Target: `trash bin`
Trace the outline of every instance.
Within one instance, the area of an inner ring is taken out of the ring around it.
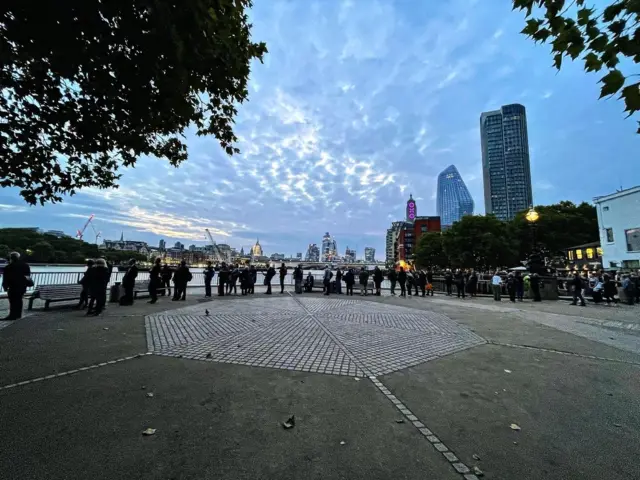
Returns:
[[[121,283],[120,282],[116,282],[115,284],[111,286],[110,291],[109,303],[117,303],[119,302],[122,295]]]

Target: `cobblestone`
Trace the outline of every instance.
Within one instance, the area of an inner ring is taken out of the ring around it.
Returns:
[[[361,377],[373,376],[388,373],[431,360],[466,348],[485,343],[482,338],[442,314],[351,299],[279,296],[274,298],[254,298],[220,302],[213,301],[147,316],[145,321],[149,351],[157,354],[199,360]]]

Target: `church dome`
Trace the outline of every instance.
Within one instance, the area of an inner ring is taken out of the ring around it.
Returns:
[[[259,257],[263,256],[263,250],[259,242],[259,239],[257,239],[256,244],[252,247],[251,252],[252,256],[255,257]]]

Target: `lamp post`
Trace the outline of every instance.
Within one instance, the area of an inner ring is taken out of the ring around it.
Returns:
[[[528,222],[531,227],[532,243],[532,251],[536,251],[536,224],[540,217],[537,211],[531,206],[525,216],[526,221]]]

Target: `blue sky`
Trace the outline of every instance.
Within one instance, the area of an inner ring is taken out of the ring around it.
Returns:
[[[580,64],[567,63],[560,73],[554,71],[548,45],[536,45],[518,32],[524,27],[524,13],[512,11],[510,0],[388,1],[383,0],[257,1],[251,13],[255,40],[267,41],[269,52],[263,64],[253,65],[249,101],[241,106],[236,128],[241,155],[226,157],[214,138],[188,137],[190,159],[177,170],[161,160],[143,157],[134,169],[125,170],[120,190],[87,190],[57,205],[27,207],[13,189],[0,190],[0,225],[5,226],[36,226],[73,233],[92,212],[104,237],[138,239],[157,245],[159,239],[205,244],[204,228],[210,228],[217,241],[248,248],[258,236],[267,253],[303,253],[310,242],[319,243],[327,230],[336,238],[341,253],[349,245],[362,257],[365,245],[376,247],[378,258],[384,257],[384,234],[391,221],[402,218],[410,191],[416,199],[419,215],[436,215],[436,175],[450,164],[456,164],[476,203],[476,212],[483,213],[479,113],[510,103],[522,103],[527,109],[534,199],[536,204],[547,204],[566,199],[578,202],[640,184],[638,161],[640,136],[635,134],[637,122],[624,118],[622,102],[599,99],[598,75],[584,73]]]

